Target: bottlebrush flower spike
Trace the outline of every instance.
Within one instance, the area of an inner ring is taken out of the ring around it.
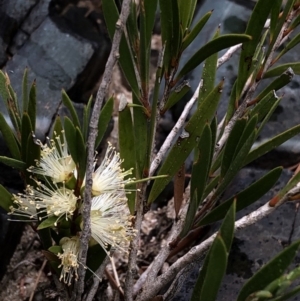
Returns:
[[[47,217],[56,216],[57,218],[55,225],[56,225],[58,220],[60,220],[64,215],[66,220],[68,220],[68,217],[72,215],[76,208],[77,198],[74,194],[72,190],[66,188],[65,186],[59,187],[55,184],[50,188],[40,182],[36,182],[37,184],[37,188],[27,186],[24,194],[13,195],[15,207],[11,206],[11,212],[8,214],[26,217],[37,220],[37,213],[46,213]]]
[[[71,179],[74,174],[75,169],[76,165],[72,158],[69,154],[64,133],[62,130],[63,138],[63,143],[61,137],[61,136],[54,133],[55,137],[54,139],[50,139],[47,137],[48,142],[44,146],[38,139],[37,142],[41,147],[41,158],[36,164],[38,165],[36,167],[32,166],[27,171],[45,176],[50,177],[54,183],[65,182]]]
[[[55,224],[56,226],[57,221],[64,216],[66,220],[68,220],[68,216],[72,215],[76,208],[77,198],[74,194],[73,190],[68,189],[64,186],[58,187],[55,183],[51,189],[45,185],[37,181],[38,187],[34,190],[34,194],[36,203],[36,207],[40,213],[45,212],[48,217],[53,216],[57,216],[58,218]]]
[[[127,204],[127,199],[121,195],[116,193],[106,193],[92,198],[91,215],[91,237],[98,242],[104,250],[108,253],[107,249],[111,246],[112,249],[118,249],[126,253],[130,241],[135,234],[135,230],[133,228],[130,220],[131,218]]]
[[[130,191],[123,188],[128,184],[134,180],[133,178],[123,179],[128,175],[132,174],[132,168],[126,171],[120,167],[122,162],[123,162],[120,157],[120,153],[116,152],[114,147],[109,143],[105,156],[99,167],[96,170],[93,175],[92,195],[97,196],[101,194],[113,192],[115,193],[120,192],[125,193]]]
[[[19,216],[24,218],[28,218],[31,220],[37,220],[37,215],[36,204],[34,198],[34,191],[32,187],[28,185],[25,190],[25,194],[20,194],[22,193],[16,194],[18,195],[13,194],[13,202],[15,206],[11,206],[10,208],[10,212],[7,213],[10,215]]]
[[[76,237],[69,238],[65,237],[60,240],[60,244],[62,248],[63,252],[64,253],[58,253],[57,255],[60,260],[61,258],[61,264],[58,266],[62,268],[60,278],[60,280],[63,280],[65,284],[71,285],[71,283],[73,278],[73,276],[77,282],[78,277],[77,270],[79,266],[78,260],[79,248],[79,239]]]

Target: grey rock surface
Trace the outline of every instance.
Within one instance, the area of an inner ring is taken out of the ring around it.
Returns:
[[[27,66],[29,70],[28,77],[30,82],[36,79],[37,87],[37,98],[38,102],[37,106],[38,110],[37,115],[37,136],[41,137],[48,132],[53,118],[57,111],[61,101],[61,89],[69,90],[74,84],[78,75],[83,71],[94,53],[94,49],[91,44],[87,40],[79,39],[67,33],[61,32],[51,19],[47,18],[43,22],[33,33],[28,41],[6,65],[5,69],[8,73],[11,79],[11,83],[15,90],[17,95],[21,95],[21,82],[24,70]],[[7,112],[1,100],[0,105],[0,112]]]

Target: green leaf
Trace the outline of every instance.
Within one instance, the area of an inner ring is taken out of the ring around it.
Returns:
[[[292,8],[295,1],[296,0],[287,0],[284,6],[283,12],[281,14],[280,18],[277,19],[276,26],[275,30],[273,31],[271,36],[272,38],[266,54],[266,58],[265,61],[267,61],[267,59],[270,55],[278,37],[281,31],[283,26],[287,19],[288,15]],[[278,5],[277,2],[283,2],[281,1],[273,1],[272,5],[274,6],[275,4]]]
[[[212,133],[209,125],[207,123],[205,126],[198,145],[198,155],[194,162],[192,171],[191,180],[191,190],[190,203],[187,214],[185,223],[184,228],[181,234],[181,237],[184,237],[192,226],[196,212],[203,198],[202,197],[204,190],[206,186],[208,175],[210,168],[212,156]]]
[[[28,107],[28,113],[31,123],[33,131],[35,131],[36,125],[37,104],[36,99],[36,85],[35,81],[34,81],[31,86],[29,94]]]
[[[78,172],[79,179],[83,180],[86,172],[86,162],[87,158],[86,151],[86,145],[80,129],[77,126],[76,131],[76,142],[78,159],[78,163],[79,167]]]
[[[292,49],[300,43],[300,33],[297,34],[297,35],[290,40],[284,48],[278,55],[274,60],[273,62],[277,62],[280,58],[290,50]]]
[[[21,159],[21,155],[19,145],[11,129],[7,123],[5,119],[1,113],[0,114],[0,130],[3,136],[5,142],[13,158],[19,160]]]
[[[230,167],[232,162],[234,158],[235,150],[236,152],[237,145],[246,126],[247,122],[246,118],[242,118],[237,120],[229,135],[228,139],[225,145],[224,152],[224,154],[222,158],[221,170],[221,174],[222,178],[224,177]]]
[[[272,301],[280,301],[291,300],[292,297],[298,295],[300,292],[300,286],[296,286],[296,287],[284,295],[282,296],[280,296],[276,298],[272,299]]]
[[[162,44],[165,45],[164,56],[164,66],[168,77],[172,66],[175,67],[174,62],[173,64],[172,59],[176,57],[178,53],[179,47],[180,42],[181,44],[181,32],[179,24],[179,19],[178,2],[170,0],[159,0],[161,26]]]
[[[85,140],[86,142],[88,138],[88,130],[91,113],[91,106],[93,101],[93,97],[91,96],[89,99],[88,103],[84,106],[83,118],[83,122],[82,133]],[[95,149],[97,149],[98,145],[96,141],[95,144]],[[98,132],[97,136],[98,138],[99,134],[99,126],[98,128]],[[100,123],[100,119],[101,119],[100,117],[99,121]],[[96,139],[97,142],[97,138]]]
[[[136,168],[135,172],[136,174],[136,178],[140,179],[141,178],[148,175],[148,170],[144,170],[145,168],[148,169],[148,167],[146,166],[150,156],[150,154],[147,154],[148,146],[148,137],[150,129],[150,124],[148,118],[142,109],[138,107],[133,107],[133,118],[135,142],[134,144],[135,148],[136,159],[135,163]],[[133,104],[138,104],[138,101],[133,94]]]
[[[215,301],[217,296],[218,291],[223,277],[226,271],[227,261],[227,252],[225,244],[220,235],[218,235],[214,241],[209,252],[209,256],[207,260],[208,260],[205,277],[201,276],[201,272],[194,289],[191,301],[199,301],[203,300],[208,301]]]
[[[136,166],[136,158],[133,154],[135,153],[135,147],[134,132],[132,118],[130,110],[128,106],[127,106],[119,112],[119,139],[120,155],[123,160],[122,165],[122,169],[128,170]],[[127,195],[128,199],[128,203],[131,214],[133,214],[135,209],[135,195],[137,195],[133,192]],[[128,188],[135,188],[134,186],[132,187],[125,187]]]
[[[150,203],[154,201],[159,194],[170,181],[176,172],[180,167],[197,144],[200,138],[206,123],[212,119],[216,111],[219,101],[223,85],[223,80],[200,104],[195,112],[185,127],[184,132],[186,135],[179,137],[163,164],[158,173],[160,175],[168,175],[168,177],[161,179],[157,179],[154,183],[150,192],[149,198],[148,202]]]
[[[243,165],[243,163],[251,148],[256,137],[256,130],[249,135],[244,144],[239,151],[232,162],[230,168],[219,185],[216,189],[214,196],[215,197],[219,196],[225,189],[232,180],[237,173],[241,168]]]
[[[232,242],[234,235],[235,223],[236,203],[235,201],[234,201],[228,210],[220,229],[219,232],[225,244],[227,252],[227,256],[229,254],[231,247]]]
[[[198,35],[201,31],[211,16],[213,11],[211,10],[202,17],[188,34],[184,37],[181,48],[182,48],[182,51],[185,50]],[[188,3],[184,0],[180,0],[179,2],[180,8],[180,13],[182,10],[181,6],[186,7],[188,6],[189,0]],[[184,31],[186,27],[183,27],[183,29]]]
[[[179,72],[176,77],[175,81],[177,81],[189,72],[195,68],[207,58],[213,54],[222,50],[241,43],[251,40],[251,36],[243,34],[227,34],[219,37],[209,42],[198,50],[189,60]]]
[[[97,149],[101,142],[104,136],[107,129],[109,123],[112,117],[113,109],[114,99],[112,96],[105,104],[101,111],[98,123],[98,131],[96,140],[95,145],[95,149]]]
[[[271,41],[275,38],[274,37],[276,26],[278,22],[280,12],[282,3],[282,1],[274,1],[275,3],[272,8],[271,10],[270,23],[270,39]]]
[[[26,167],[26,163],[9,157],[4,156],[0,156],[0,162],[5,164],[6,165],[20,170],[24,170]]]
[[[22,118],[22,123],[21,142],[21,148],[22,160],[25,162],[27,162],[27,146],[28,138],[31,137],[32,137],[32,131],[33,131],[31,123],[30,118],[27,112],[24,112]]]
[[[118,52],[122,54],[119,58],[119,62],[126,78],[134,94],[139,98],[140,93],[140,89],[138,84],[136,75],[134,69],[134,65],[132,57],[126,40],[123,35]],[[111,41],[113,39],[116,23],[119,17],[119,13],[115,1],[107,0],[102,0],[102,11],[104,15],[105,21]]]
[[[172,91],[161,113],[162,114],[163,114],[169,109],[173,106],[179,101],[186,95],[189,90],[190,92],[190,86],[188,81],[183,81],[183,83],[181,84]]]
[[[44,220],[39,224],[37,229],[39,230],[51,227],[53,227],[56,222],[57,222],[58,218],[57,216],[52,216]]]
[[[72,157],[72,158],[76,164],[76,166],[78,166],[80,159],[81,158],[79,158],[81,154],[79,152],[76,141],[76,129],[71,120],[67,117],[65,117],[64,120],[64,127],[66,140],[68,145],[68,149]]]
[[[261,290],[271,282],[282,275],[284,271],[289,265],[293,260],[296,254],[300,244],[300,240],[293,243],[265,265],[252,277],[248,280],[242,288],[238,296],[237,301],[245,301],[248,296],[254,292]]]
[[[208,213],[196,226],[202,226],[213,223],[224,218],[227,211],[236,199],[236,211],[239,211],[250,205],[259,199],[273,187],[276,183],[280,176],[282,171],[282,167],[277,167],[269,172],[261,178],[252,184],[244,190],[240,192],[235,196],[223,202],[218,206]]]
[[[213,90],[215,83],[216,74],[218,57],[218,53],[216,52],[205,60],[203,67],[202,75],[203,83],[199,93],[199,98],[198,105],[202,100],[206,98],[209,93]],[[214,39],[218,38],[220,33],[220,28],[219,26],[213,38]]]
[[[137,40],[141,39],[140,40],[140,51],[138,55],[140,58],[140,70],[141,82],[143,93],[143,98],[148,98],[149,88],[149,78],[150,74],[149,69],[150,65],[151,43],[152,32],[154,24],[155,18],[155,12],[156,14],[158,0],[150,1],[144,0],[140,2],[140,35],[141,36],[137,35]]]
[[[250,74],[253,64],[252,59],[256,50],[258,44],[263,31],[264,25],[273,6],[276,1],[272,0],[259,0],[256,4],[252,13],[246,29],[245,34],[251,36],[252,38],[250,42],[243,43],[243,45],[240,57],[238,76],[237,80],[236,89],[236,102],[240,97],[243,90],[245,84]]]
[[[216,299],[221,282],[226,270],[229,250],[230,250],[234,232],[235,214],[235,202],[231,207],[226,216],[218,234],[213,243],[205,259],[203,266],[196,283],[192,296],[191,301],[203,301],[201,300],[210,301],[215,301]]]
[[[190,27],[190,25],[193,19],[195,9],[197,2],[196,0],[184,1],[186,0],[178,0],[178,6],[179,10],[180,20],[181,27],[183,32]]]
[[[260,101],[263,98],[270,92],[275,90],[276,91],[285,86],[292,80],[294,76],[294,71],[290,68],[289,67],[286,71],[277,78],[262,91],[254,100],[256,102]]]
[[[39,160],[40,158],[40,146],[34,142],[33,136],[29,135],[25,147],[27,147],[26,154],[27,154],[26,161],[25,160],[27,167],[28,167],[32,166],[36,164],[36,160]],[[25,170],[26,184],[36,185],[33,179],[31,179],[32,173],[28,172],[27,169]]]
[[[23,112],[26,111],[28,111],[28,103],[29,99],[28,90],[28,70],[29,69],[25,68],[23,76],[22,85],[22,104]]]
[[[5,210],[8,212],[10,211],[10,207],[13,205],[12,194],[10,193],[0,184],[0,196],[1,194],[0,201],[0,206]]]
[[[74,106],[72,102],[67,94],[65,90],[62,90],[62,100],[63,104],[67,107],[71,115],[74,126],[80,128],[80,124],[78,116]]]
[[[244,162],[244,165],[246,165],[258,158],[262,156],[291,138],[300,133],[300,125],[298,125],[294,127],[270,139],[266,142],[252,150],[249,154]]]
[[[280,65],[279,65],[273,68],[268,70],[264,75],[263,78],[268,78],[272,77],[279,76],[285,71],[289,68],[291,68],[295,74],[299,75],[300,73],[300,63],[298,62],[290,62],[292,63],[288,63]]]

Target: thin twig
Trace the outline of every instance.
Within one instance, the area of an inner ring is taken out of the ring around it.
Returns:
[[[43,263],[38,273],[36,280],[34,284],[33,290],[30,296],[29,301],[32,301],[34,297],[35,292],[39,282],[40,278],[45,267],[47,262],[47,259],[44,259]]]
[[[149,175],[152,176],[164,158],[167,153],[174,143],[175,142],[175,138],[184,125],[187,117],[192,107],[196,101],[198,97],[199,93],[199,91],[202,85],[202,81],[201,81],[195,91],[194,94],[187,104],[186,104],[184,109],[182,113],[177,122],[168,136],[165,140],[159,151],[153,161],[150,167],[150,170]]]
[[[223,56],[218,59],[217,64],[217,68],[219,68],[221,66],[231,58],[236,51],[242,47],[242,44],[238,44],[238,45],[233,46],[229,48]]]
[[[130,250],[128,262],[128,269],[126,274],[125,287],[124,289],[125,301],[133,301],[133,293],[134,277],[137,273],[136,268],[137,258],[137,254],[139,246],[139,242],[140,238],[142,221],[143,217],[143,210],[147,183],[142,183],[141,189],[137,191],[136,205],[135,210],[136,211],[135,224],[136,234],[130,244]]]
[[[217,233],[215,233],[200,244],[194,247],[187,253],[179,259],[163,274],[153,280],[150,286],[145,287],[142,293],[137,297],[136,301],[148,301],[152,298],[165,286],[173,279],[174,279],[179,272],[185,267],[194,261],[198,260],[208,249],[211,245],[216,237]],[[270,207],[268,202],[262,206],[253,212],[249,214],[238,220],[235,224],[235,231],[242,229],[251,225],[255,223],[275,210],[275,207]]]
[[[117,61],[119,56],[119,45],[121,40],[123,29],[126,23],[130,10],[130,4],[131,0],[124,0],[122,4],[122,9],[119,18],[117,22],[112,44],[112,48],[106,65],[102,81],[97,94],[89,126],[89,135],[87,143],[87,147],[88,153],[87,160],[86,183],[84,195],[83,212],[82,211],[83,219],[83,227],[80,239],[80,246],[79,260],[82,264],[78,270],[79,279],[74,290],[73,298],[79,301],[84,291],[84,282],[86,270],[85,271],[84,265],[86,265],[86,259],[91,230],[90,227],[91,192],[92,186],[92,179],[94,158],[95,142],[97,135],[99,117],[103,101],[109,87],[111,81],[113,68]]]
[[[87,301],[92,301],[98,289],[100,281],[99,279],[102,279],[105,271],[106,265],[109,263],[110,259],[108,255],[99,267],[95,272],[96,276],[93,277],[93,284],[91,288],[89,289],[88,294],[84,300]]]

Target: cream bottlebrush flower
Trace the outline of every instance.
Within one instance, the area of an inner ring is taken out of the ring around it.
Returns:
[[[77,201],[77,197],[74,195],[74,191],[66,188],[65,186],[59,187],[54,184],[53,187],[49,188],[45,185],[37,181],[38,187],[34,191],[35,200],[36,204],[36,208],[39,209],[39,213],[45,212],[48,217],[53,216],[57,216],[58,218],[55,224],[56,226],[57,221],[65,215],[66,220],[68,220],[68,216],[72,215],[76,208]]]
[[[125,184],[129,184],[133,180],[132,178],[124,179],[127,175],[132,174],[132,169],[125,171],[121,167],[121,163],[123,162],[120,158],[120,154],[115,151],[114,147],[109,143],[105,156],[101,164],[96,170],[93,174],[93,178],[92,193],[95,196],[105,193],[113,192],[115,193],[120,192],[124,193],[125,191],[126,193]]]
[[[127,204],[127,199],[116,193],[106,193],[92,198],[91,213],[91,235],[93,239],[97,241],[106,252],[108,247],[110,246],[114,249],[118,249],[127,253],[127,248],[131,239],[135,234],[135,231],[132,227],[130,220],[131,217],[129,211]]]
[[[11,215],[18,216],[29,218],[32,220],[37,220],[37,215],[36,204],[34,200],[34,191],[32,187],[28,185],[26,188],[25,193],[27,194],[19,194],[17,195],[13,194],[13,202],[15,206],[11,206],[10,209],[11,211],[7,214]]]
[[[60,260],[61,258],[61,264],[58,266],[62,268],[60,278],[60,280],[63,280],[65,284],[71,285],[72,280],[73,276],[77,282],[78,277],[77,270],[79,266],[78,258],[79,250],[79,241],[78,237],[74,237],[70,238],[65,237],[60,240],[60,244],[62,248],[63,252],[64,253],[58,253],[57,255]]]
[[[49,142],[44,145],[38,140],[38,142],[41,147],[41,157],[40,161],[37,161],[37,166],[35,167],[33,166],[28,169],[30,172],[41,175],[50,177],[54,183],[62,182],[65,181],[65,182],[72,178],[76,166],[72,158],[69,154],[64,133],[62,130],[63,138],[63,143],[60,135],[55,135],[55,140],[47,138]]]

